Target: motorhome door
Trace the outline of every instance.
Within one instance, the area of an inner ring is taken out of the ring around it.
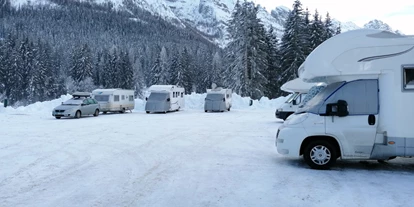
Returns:
[[[379,107],[378,86],[378,80],[356,80],[358,81],[347,82],[329,97],[325,102],[325,108],[327,104],[341,104],[345,102],[337,102],[340,100],[346,101],[347,106],[346,108],[348,115],[342,116],[334,115],[325,117],[325,126],[326,134],[336,136],[340,141],[343,147],[343,155],[347,157],[364,158],[369,158],[374,145],[378,122]],[[333,106],[334,113],[338,113],[339,106]]]

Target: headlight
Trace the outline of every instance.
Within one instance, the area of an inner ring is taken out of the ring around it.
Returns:
[[[308,117],[308,113],[304,113],[300,114],[294,114],[288,117],[285,121],[286,125],[294,125],[299,124],[306,120]]]
[[[282,112],[283,110],[283,108],[278,108],[277,110],[278,112]]]

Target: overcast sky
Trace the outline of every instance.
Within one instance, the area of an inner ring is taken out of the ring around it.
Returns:
[[[399,30],[405,34],[414,35],[414,1],[410,0],[383,0],[379,1],[369,0],[301,0],[301,1],[304,10],[307,6],[312,15],[316,8],[323,17],[325,17],[327,11],[329,12],[331,17],[343,22],[351,21],[361,27],[366,23],[367,23],[371,20],[376,19],[380,20],[390,25],[393,30]],[[292,10],[293,0],[252,0],[257,4],[263,5],[269,11],[279,6],[285,6]]]

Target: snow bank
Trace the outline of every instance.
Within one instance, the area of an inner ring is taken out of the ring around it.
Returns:
[[[0,113],[13,114],[36,114],[51,115],[53,108],[54,108],[72,97],[69,93],[68,95],[63,95],[58,99],[42,102],[37,102],[33,104],[23,107],[14,108],[9,106],[10,107],[4,108],[2,104],[0,108]],[[276,109],[288,98],[283,96],[275,99],[270,99],[266,97],[263,97],[259,100],[253,100],[253,104],[250,106],[250,97],[242,97],[234,93],[233,92],[232,101],[232,109],[253,110],[263,110]],[[207,93],[201,94],[192,93],[191,95],[185,95],[185,105],[184,110],[204,110],[204,100]],[[144,111],[145,107],[145,100],[139,99],[135,99],[135,109],[132,111]]]

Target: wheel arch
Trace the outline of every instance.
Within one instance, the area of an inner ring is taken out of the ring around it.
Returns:
[[[306,147],[310,142],[318,140],[322,140],[327,141],[333,144],[337,151],[336,152],[339,158],[340,157],[342,156],[341,152],[342,152],[341,146],[339,144],[338,140],[335,138],[331,136],[323,135],[316,135],[314,136],[310,136],[304,139],[302,143],[300,148],[299,155],[303,155],[304,151]]]

